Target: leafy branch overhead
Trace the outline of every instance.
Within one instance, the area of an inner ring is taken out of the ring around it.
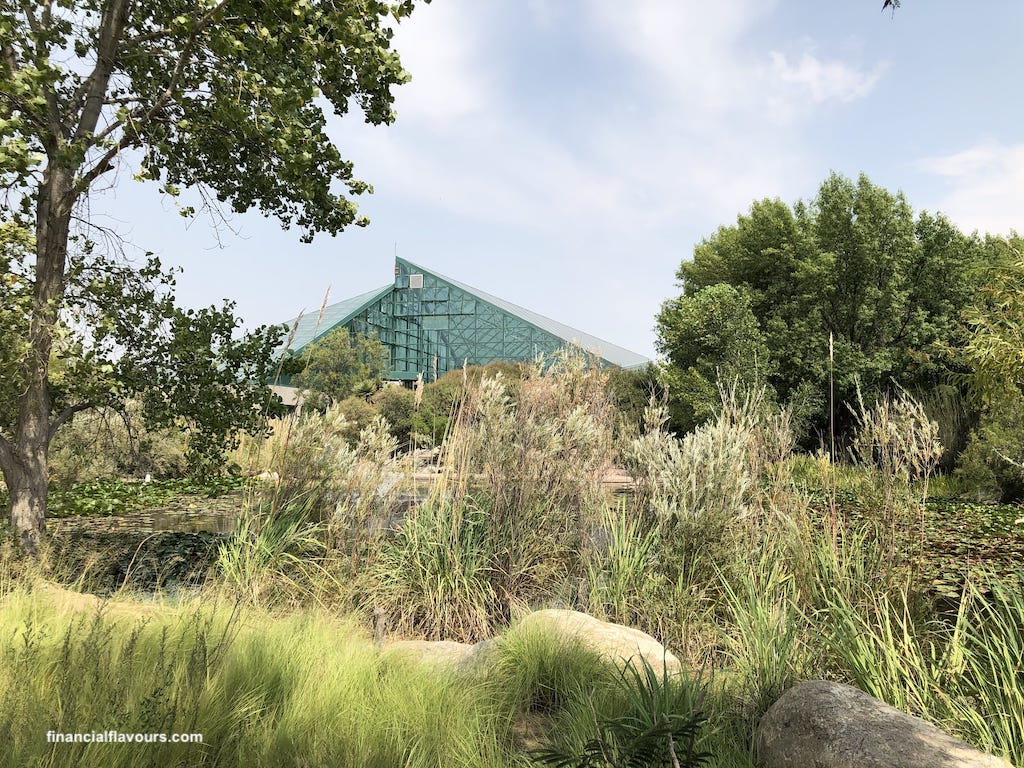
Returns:
[[[309,2],[305,0],[249,0],[133,2],[129,0],[22,4],[0,11],[0,35],[5,41],[0,79],[0,177],[5,188],[31,190],[42,172],[55,163],[74,170],[73,195],[83,193],[131,148],[144,152],[138,177],[159,179],[164,189],[174,193],[182,186],[205,185],[237,212],[257,207],[303,229],[306,240],[319,230],[335,233],[357,220],[356,205],[348,198],[369,191],[327,136],[326,105],[338,116],[358,105],[368,123],[390,123],[393,119],[391,87],[409,79],[390,43],[393,32],[388,20],[409,15],[411,2]]]
[[[64,305],[55,329],[49,364],[51,408],[50,438],[65,423],[82,410],[120,405],[127,396],[141,396],[145,421],[152,426],[186,425],[190,430],[189,455],[193,468],[208,469],[241,430],[261,432],[263,415],[277,412],[263,385],[273,374],[272,354],[283,332],[280,327],[262,327],[240,336],[232,304],[185,311],[173,302],[174,272],[164,270],[159,260],[151,256],[139,267],[97,253],[90,241],[76,241],[69,262]],[[0,237],[5,245],[0,258],[0,268],[7,277],[0,287],[0,435],[14,435],[22,365],[31,314],[31,288],[27,259],[29,244],[10,248],[14,227],[0,225]]]

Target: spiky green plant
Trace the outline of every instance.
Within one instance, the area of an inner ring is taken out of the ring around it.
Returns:
[[[383,608],[389,625],[393,630],[432,638],[479,640],[492,635],[496,598],[491,582],[490,544],[487,539],[487,522],[482,511],[467,502],[460,505],[434,497],[412,510],[394,536],[382,542],[378,555],[368,566],[369,585],[366,598],[369,608]]]
[[[705,764],[712,755],[697,748],[702,729],[707,719],[702,710],[703,693],[699,682],[670,674],[664,659],[661,670],[656,670],[646,658],[640,657],[624,664],[621,669],[615,690],[617,701],[613,712],[592,710],[594,722],[593,735],[578,749],[562,747],[547,747],[534,750],[530,754],[538,763],[555,768],[694,768]]]

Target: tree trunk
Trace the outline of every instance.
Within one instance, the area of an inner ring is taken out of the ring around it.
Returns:
[[[17,532],[19,541],[24,551],[33,557],[37,556],[40,542],[45,526],[45,517],[48,486],[48,474],[45,449],[26,462],[23,456],[16,457],[12,466],[4,473],[10,498],[10,522],[12,530]]]
[[[54,162],[51,156],[37,200],[36,233],[36,254],[34,298],[29,330],[29,349],[23,365],[22,393],[19,398],[18,417],[14,439],[2,465],[10,496],[9,522],[27,552],[35,557],[44,532],[48,486],[48,461],[51,403],[48,372],[54,328],[58,321],[63,294],[70,220],[75,197],[73,186],[74,171]]]

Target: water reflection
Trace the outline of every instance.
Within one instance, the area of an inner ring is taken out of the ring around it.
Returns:
[[[83,516],[47,520],[47,529],[53,534],[78,532],[101,533],[144,533],[167,532],[190,533],[232,533],[235,529],[238,509],[221,510],[158,509],[140,512],[127,516]]]

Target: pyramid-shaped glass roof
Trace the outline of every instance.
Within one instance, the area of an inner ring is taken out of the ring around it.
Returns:
[[[499,360],[530,362],[569,344],[579,346],[610,364],[626,368],[639,368],[651,362],[646,357],[408,261],[396,257],[394,283],[325,307],[322,311],[306,313],[286,325],[295,330],[288,348],[294,354],[338,327],[365,334],[374,333],[390,349],[393,378],[410,380],[421,374],[429,381],[465,364],[480,365]]]

